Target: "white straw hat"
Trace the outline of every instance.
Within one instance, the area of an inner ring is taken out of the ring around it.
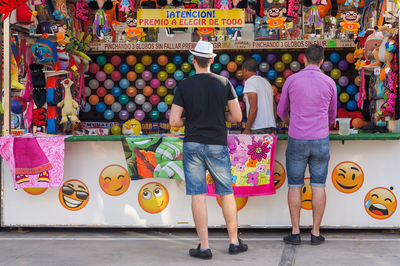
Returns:
[[[214,53],[213,52],[213,45],[209,42],[199,40],[194,50],[189,50],[191,54],[195,55],[196,56],[207,58],[213,58],[217,55]]]

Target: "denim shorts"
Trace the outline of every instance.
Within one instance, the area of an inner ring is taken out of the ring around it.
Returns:
[[[293,188],[302,187],[304,184],[304,177],[307,164],[309,165],[310,179],[310,185],[313,187],[325,187],[330,156],[329,149],[329,136],[323,139],[311,140],[302,140],[289,137],[286,153],[286,166],[289,188]]]
[[[212,177],[215,184],[215,192],[219,195],[227,195],[233,193],[231,170],[231,163],[227,146],[219,145],[208,145],[192,142],[183,142],[183,164],[186,186],[186,195],[198,195],[207,193],[206,170],[208,170]]]

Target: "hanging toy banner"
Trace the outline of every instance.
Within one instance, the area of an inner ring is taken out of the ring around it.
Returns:
[[[244,17],[245,13],[243,9],[222,10],[218,9],[142,9],[138,11],[137,20],[137,26],[140,27],[244,27],[245,18]]]

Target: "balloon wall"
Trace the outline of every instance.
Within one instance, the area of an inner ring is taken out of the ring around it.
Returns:
[[[193,63],[193,56],[188,53],[184,54],[141,54],[93,55],[86,83],[86,93],[88,106],[80,115],[82,121],[118,121],[123,122],[131,118],[135,118],[140,121],[167,121],[176,88],[179,82],[195,74]],[[281,91],[286,79],[290,76],[304,68],[305,55],[301,52],[263,52],[256,53],[219,53],[211,67],[211,71],[229,79],[235,89],[238,96],[242,110],[245,111],[245,105],[243,101],[244,78],[241,66],[244,60],[249,57],[255,58],[259,64],[258,74],[268,79],[273,87],[276,102],[278,103]],[[325,60],[321,67],[322,71],[333,78],[337,84],[338,106],[345,108],[349,111],[355,111],[357,107],[356,96],[360,82],[357,73],[354,69],[352,52],[346,51],[329,51],[325,51]]]

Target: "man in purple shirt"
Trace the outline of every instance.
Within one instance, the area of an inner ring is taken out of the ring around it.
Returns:
[[[335,122],[337,107],[336,85],[333,79],[322,73],[319,69],[323,61],[324,53],[323,47],[316,45],[310,45],[306,51],[305,64],[307,68],[291,76],[285,81],[277,111],[283,121],[289,123],[289,136],[286,154],[286,167],[289,187],[288,200],[292,225],[292,233],[283,238],[286,243],[297,245],[301,243],[299,223],[300,219],[301,199],[301,189],[304,184],[304,177],[307,164],[309,165],[310,181],[312,192],[313,226],[311,232],[311,244],[318,245],[325,241],[319,230],[324,211],[326,201],[325,184],[330,156],[329,151],[329,125]],[[290,111],[290,124],[289,121],[289,109]]]

